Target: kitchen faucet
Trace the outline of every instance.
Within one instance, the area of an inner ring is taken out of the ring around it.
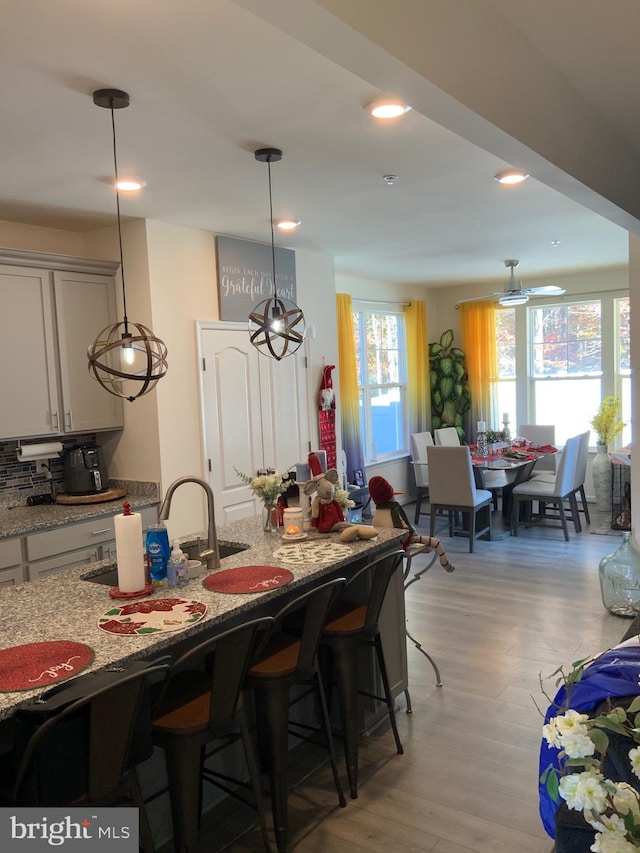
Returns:
[[[220,569],[220,558],[215,520],[214,499],[213,491],[207,482],[194,476],[186,476],[177,479],[171,483],[167,490],[159,512],[159,521],[166,522],[170,513],[172,497],[177,488],[185,483],[196,483],[203,488],[207,496],[208,526],[208,538],[207,549],[197,556],[201,558],[206,558],[208,570]]]

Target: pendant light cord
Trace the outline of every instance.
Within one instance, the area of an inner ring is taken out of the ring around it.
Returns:
[[[273,283],[273,297],[277,297],[276,282],[275,246],[274,239],[273,212],[272,195],[271,166],[271,158],[267,159],[268,171],[268,182],[269,192],[270,214],[271,243],[272,255]]]
[[[118,234],[122,285],[124,328],[125,334],[128,334],[128,323],[126,297],[122,239],[121,224],[120,206],[118,182],[118,174],[116,140],[115,124],[113,98],[110,98],[110,107],[112,126],[113,154],[115,179],[116,206],[117,212]]]

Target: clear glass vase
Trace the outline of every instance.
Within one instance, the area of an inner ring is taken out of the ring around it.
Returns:
[[[622,543],[616,551],[604,557],[599,564],[599,575],[603,605],[611,614],[627,617],[634,617],[640,613],[640,554],[631,539],[630,533],[625,532]]]
[[[280,519],[278,504],[265,502],[262,508],[262,519],[263,529],[265,533],[277,533],[280,527]]]

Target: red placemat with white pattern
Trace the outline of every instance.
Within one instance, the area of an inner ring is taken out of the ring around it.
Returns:
[[[206,603],[178,598],[165,598],[133,602],[113,607],[98,619],[98,625],[101,629],[110,633],[124,635],[146,635],[161,632],[175,631],[201,620],[207,611]]]
[[[0,692],[11,692],[50,686],[73,677],[89,665],[94,660],[94,651],[87,645],[71,641],[61,640],[25,644],[0,650]]]
[[[289,583],[294,577],[290,570],[271,566],[244,566],[213,573],[205,578],[203,585],[210,591],[225,593],[248,593],[263,592]]]

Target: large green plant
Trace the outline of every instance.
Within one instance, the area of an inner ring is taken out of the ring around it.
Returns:
[[[442,333],[439,343],[429,343],[429,356],[432,428],[455,427],[462,443],[466,443],[464,424],[465,416],[471,406],[471,396],[468,384],[468,376],[465,365],[465,353],[460,349],[453,346],[454,332],[450,329]]]

